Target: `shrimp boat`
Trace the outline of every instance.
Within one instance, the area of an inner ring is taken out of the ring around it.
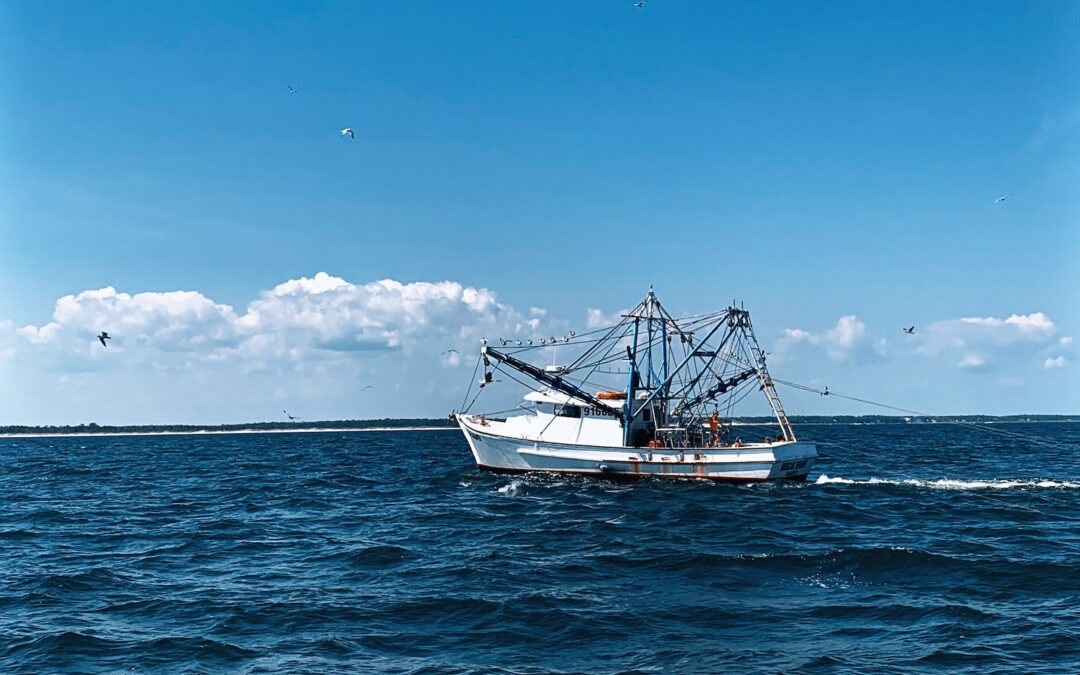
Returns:
[[[524,342],[499,339],[498,347],[483,340],[474,376],[483,368],[477,393],[460,413],[451,414],[462,429],[479,469],[510,473],[543,472],[622,478],[665,477],[735,482],[754,482],[777,479],[805,480],[817,457],[814,443],[798,441],[766,367],[766,356],[757,342],[747,309],[731,307],[716,312],[674,319],[650,290],[647,296],[615,324],[585,333]],[[526,387],[523,403],[504,413],[473,414],[469,412],[481,394],[510,379]],[[734,406],[754,393],[764,398],[776,422],[758,427],[733,423]]]

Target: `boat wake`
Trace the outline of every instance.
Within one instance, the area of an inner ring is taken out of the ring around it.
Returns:
[[[856,480],[839,477],[833,477],[823,474],[814,482],[819,485],[831,484],[852,485],[899,485],[934,489],[955,490],[1034,488],[1052,488],[1059,489],[1080,488],[1080,481],[1060,481],[1044,479],[1006,479],[982,480],[939,479],[935,480],[913,479],[884,479],[872,478],[861,480]]]

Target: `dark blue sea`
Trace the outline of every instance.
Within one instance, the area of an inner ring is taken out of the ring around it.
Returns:
[[[688,481],[622,483],[580,478],[493,475],[477,472],[459,432],[429,431],[0,439],[0,672],[360,672],[425,673],[868,672],[1080,673],[1080,423],[996,425],[1011,435],[945,425],[801,426],[801,438],[829,443],[808,482],[741,486]]]

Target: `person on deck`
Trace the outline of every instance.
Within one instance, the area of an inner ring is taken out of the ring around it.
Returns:
[[[710,436],[709,447],[715,447],[719,440],[719,429],[720,425],[718,412],[714,411],[709,419]]]

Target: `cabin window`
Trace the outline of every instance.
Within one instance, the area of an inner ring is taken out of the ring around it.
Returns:
[[[581,418],[581,410],[578,406],[568,405],[564,405],[557,408],[556,416],[576,418]]]
[[[645,422],[650,422],[651,420],[651,411],[649,410],[646,410],[642,411],[642,420]]]

